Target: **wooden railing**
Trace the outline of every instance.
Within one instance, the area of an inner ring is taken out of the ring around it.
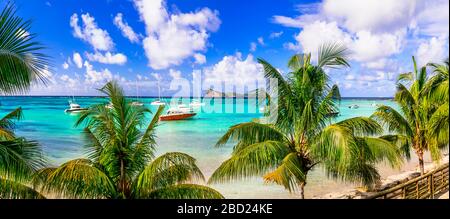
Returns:
[[[447,191],[449,188],[449,164],[447,163],[438,168],[414,179],[391,188],[377,193],[366,198],[370,199],[432,199],[438,194]]]

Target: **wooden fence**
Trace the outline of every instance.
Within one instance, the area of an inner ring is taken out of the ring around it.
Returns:
[[[436,195],[449,190],[449,164],[447,163],[434,170],[416,178],[386,190],[376,193],[366,198],[370,199],[433,199]]]

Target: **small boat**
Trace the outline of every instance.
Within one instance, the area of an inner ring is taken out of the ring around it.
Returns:
[[[192,108],[186,107],[183,103],[182,105],[178,105],[177,107],[170,108],[167,112],[167,114],[165,115],[160,116],[159,120],[162,121],[168,121],[181,120],[188,119],[194,117],[197,113],[194,112]]]
[[[360,107],[356,104],[351,104],[353,105],[348,106],[348,108],[353,109],[357,109]]]
[[[143,103],[139,101],[139,97],[138,93],[139,95],[138,89],[138,85],[136,80],[136,100],[130,103],[131,106],[141,106],[145,105]]]
[[[189,105],[189,106],[194,107],[200,107],[205,105],[205,103],[204,103],[199,100],[193,100]]]
[[[81,106],[73,101],[69,101],[69,109],[66,109],[65,112],[68,113],[75,113],[83,111],[88,110],[87,108],[81,108]]]
[[[165,105],[165,102],[161,101],[160,87],[159,82],[158,80],[158,99],[152,102],[151,101],[151,105],[156,106]]]
[[[163,102],[159,100],[154,100],[156,101],[151,102],[151,105],[155,106],[164,105],[165,105],[165,102]]]
[[[136,101],[134,101],[129,104],[132,106],[143,106],[144,104],[142,102]]]

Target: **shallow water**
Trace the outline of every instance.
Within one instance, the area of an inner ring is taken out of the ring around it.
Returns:
[[[262,116],[255,102],[242,99],[234,100],[228,98],[225,102],[209,104],[202,108],[194,119],[181,121],[163,122],[157,129],[158,154],[173,151],[185,152],[196,158],[199,166],[207,178],[231,153],[232,145],[228,145],[222,148],[215,148],[214,145],[218,138],[225,133],[230,126]],[[56,165],[71,159],[83,156],[83,139],[81,133],[83,127],[75,128],[74,123],[77,118],[77,114],[67,114],[63,111],[68,107],[68,97],[0,97],[0,117],[20,106],[24,109],[24,119],[17,123],[16,131],[17,135],[36,140],[41,143],[50,162]],[[276,185],[265,185],[259,177],[247,180],[213,186],[228,198],[297,198],[296,194],[290,194],[281,187]],[[395,107],[395,103],[390,100],[343,99],[340,104],[340,115],[337,120],[345,119],[357,116],[370,116],[376,108],[375,104],[382,104]],[[351,187],[352,185],[336,182],[328,179],[319,168],[308,175],[308,183],[306,187],[306,197],[311,197]],[[107,103],[108,99],[97,97],[77,97],[75,101],[83,107],[100,103]],[[154,98],[141,98],[140,101],[144,102],[151,110],[155,111],[156,107],[150,105]],[[354,110],[347,107],[356,103],[360,108]],[[190,100],[184,99],[185,104]]]

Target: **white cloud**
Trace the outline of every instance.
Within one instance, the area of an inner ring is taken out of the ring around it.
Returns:
[[[414,15],[417,2],[416,0],[366,0],[362,1],[358,0],[325,0],[322,6],[323,12],[329,19],[338,20],[344,27],[353,32],[364,31],[369,31],[378,33],[381,32],[395,31],[408,25]]]
[[[346,45],[350,44],[352,40],[350,35],[339,28],[336,22],[330,22],[330,23],[323,21],[318,21],[304,26],[303,29],[295,38],[298,44],[297,45],[291,44],[289,46],[290,48],[295,49],[302,48],[303,52],[309,52],[312,54],[312,58],[315,60],[317,59],[318,49],[322,44],[327,43],[332,43],[337,42]]]
[[[250,51],[252,52],[256,51],[257,47],[257,44],[255,42],[251,42],[250,45]]]
[[[373,61],[387,57],[401,52],[402,48],[405,38],[406,33],[403,31],[398,31],[394,33],[373,34],[367,31],[361,31],[357,32],[354,40],[349,46],[352,52],[352,59],[362,62],[368,62]]]
[[[421,42],[416,52],[417,60],[419,66],[422,66],[430,62],[442,62],[448,55],[448,39],[434,37],[427,41]]]
[[[165,0],[143,1],[145,0],[134,0],[134,3],[140,15],[146,26],[147,35],[143,41],[144,49],[150,66],[155,69],[164,69],[174,65],[179,65],[186,59],[206,50],[210,32],[217,31],[221,23],[217,11],[213,11],[208,8],[204,8],[195,12],[170,14],[167,10]]]
[[[87,61],[85,61],[84,64],[85,70],[86,68],[85,79],[85,83],[90,84],[102,84],[107,82],[113,79],[113,76],[111,72],[107,69],[101,70],[103,71],[98,71],[94,70],[92,65]]]
[[[423,10],[419,12],[415,20],[413,25],[417,28],[419,33],[429,36],[434,37],[448,38],[449,32],[449,9],[448,11],[449,5],[449,0],[432,0],[430,1],[422,1],[419,7]]]
[[[302,28],[302,27],[304,24],[301,20],[292,18],[290,17],[275,15],[272,20],[275,24],[276,23],[280,24],[286,27]]]
[[[264,40],[264,38],[263,37],[259,37],[257,40],[260,45],[265,45]]]
[[[127,61],[127,57],[123,54],[122,53],[112,54],[111,52],[107,52],[104,54],[103,54],[99,52],[95,52],[94,54],[90,53],[86,53],[86,56],[89,61],[94,61],[99,62],[105,64],[115,64],[122,65],[126,63]]]
[[[264,81],[263,69],[261,65],[255,61],[253,56],[250,54],[244,60],[241,54],[237,53],[236,55],[232,56],[225,56],[221,61],[214,65],[210,67],[203,69],[204,77],[204,82],[207,84],[216,86],[221,88],[221,83],[224,82],[226,87],[235,85],[239,87],[247,86],[251,87],[255,86],[257,81],[259,81],[261,87],[261,81]]]
[[[182,72],[177,70],[171,69],[169,69],[169,74],[172,79],[178,79],[182,78],[181,73]]]
[[[63,69],[68,69],[69,68],[69,64],[66,62],[65,61],[62,65]]]
[[[123,15],[122,13],[118,13],[115,17],[114,19],[114,23],[121,31],[123,36],[130,40],[133,43],[138,43],[139,41],[139,37],[134,31],[128,24],[127,22],[123,21]]]
[[[83,61],[81,55],[79,53],[75,52],[73,55],[73,61],[78,68],[82,68],[83,66]]]
[[[96,50],[103,51],[107,51],[111,50],[114,46],[113,40],[112,40],[107,31],[100,28],[97,25],[94,18],[88,13],[81,15],[82,23],[82,27],[78,25],[79,17],[75,12],[70,19],[70,25],[73,29],[73,35],[78,38],[88,43]]]
[[[206,63],[206,56],[200,53],[195,53],[197,54],[194,54],[195,63],[198,64],[200,64],[201,65]]]
[[[274,32],[270,34],[269,38],[271,39],[278,38],[282,35],[283,35],[284,32],[282,31],[278,32]]]

